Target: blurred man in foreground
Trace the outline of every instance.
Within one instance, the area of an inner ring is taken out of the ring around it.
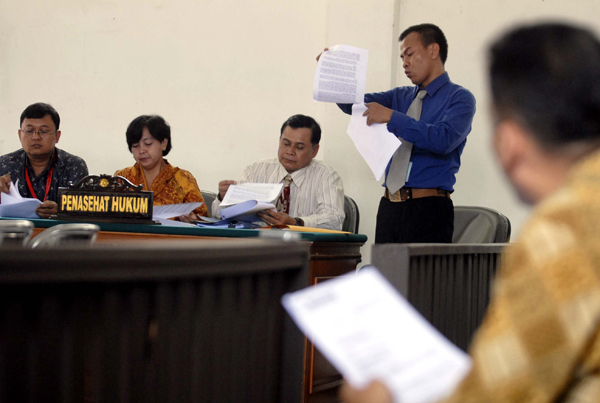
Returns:
[[[589,31],[561,24],[541,24],[514,29],[491,47],[490,75],[495,123],[494,146],[500,164],[522,199],[536,206],[533,215],[522,231],[517,243],[508,250],[497,278],[489,310],[471,348],[474,367],[447,402],[600,402],[600,50],[600,42]],[[345,386],[341,396],[348,402],[385,402],[393,400],[384,384],[374,382],[363,392]]]

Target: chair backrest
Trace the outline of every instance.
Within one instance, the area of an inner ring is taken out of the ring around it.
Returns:
[[[454,230],[452,242],[455,243],[506,243],[510,241],[511,227],[509,219],[499,212],[492,209],[482,207],[462,206],[455,206],[454,211]]]
[[[344,199],[344,208],[345,216],[342,228],[342,232],[343,231],[351,232],[357,234],[359,229],[359,225],[360,217],[358,206],[352,198],[345,196]]]
[[[435,327],[454,344],[467,352],[475,332],[481,323],[488,306],[496,272],[499,267],[506,244],[390,244],[373,244],[371,257],[372,262],[399,292]]]
[[[0,223],[0,244],[18,245],[23,246],[29,241],[34,229],[34,224],[27,220],[2,220]]]
[[[217,196],[217,194],[216,193],[211,191],[201,190],[201,193],[203,197],[204,201],[209,213],[209,216],[212,217],[212,211],[211,207],[213,202]]]
[[[97,233],[100,229],[99,225],[83,223],[74,223],[72,224],[62,224],[54,226],[45,230],[37,236],[29,241],[28,246],[31,248],[51,248],[59,245],[72,244],[76,243],[78,245],[93,244],[96,239]]]

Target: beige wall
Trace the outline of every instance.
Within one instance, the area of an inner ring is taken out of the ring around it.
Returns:
[[[456,204],[489,206],[506,213],[518,229],[527,211],[514,198],[494,163],[488,144],[489,134],[484,75],[485,43],[502,28],[516,20],[544,15],[567,16],[589,22],[600,10],[600,3],[592,1],[524,0],[385,0],[369,1],[347,0],[260,1],[208,0],[189,1],[177,0],[87,0],[22,1],[12,0],[0,2],[0,154],[18,149],[18,117],[26,105],[38,101],[51,102],[63,117],[61,147],[86,159],[91,173],[111,173],[134,162],[126,147],[124,134],[127,124],[139,114],[159,113],[173,126],[173,144],[169,161],[194,173],[202,189],[215,190],[219,179],[237,178],[246,165],[257,159],[275,157],[280,124],[292,114],[301,113],[312,115],[322,124],[324,135],[319,157],[336,167],[344,181],[347,194],[356,199],[361,210],[361,229],[373,242],[375,216],[381,189],[345,134],[348,118],[333,105],[313,102],[311,92],[316,56],[324,46],[341,43],[370,49],[367,91],[380,91],[410,83],[397,68],[397,35],[406,26],[423,22],[437,22],[445,31],[451,46],[447,67],[453,81],[471,89],[478,101],[478,110],[465,152],[454,199]],[[370,260],[368,247],[363,249],[366,263]]]

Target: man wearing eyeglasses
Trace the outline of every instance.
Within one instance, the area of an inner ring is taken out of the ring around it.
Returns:
[[[59,113],[50,105],[43,103],[36,103],[27,107],[21,115],[20,120],[21,127],[18,132],[22,148],[12,153],[0,156],[0,191],[8,193],[11,182],[18,182],[18,191],[24,197],[36,198],[43,202],[35,211],[42,218],[48,218],[57,213],[57,204],[58,188],[68,186],[69,182],[76,182],[88,175],[87,165],[83,159],[55,147],[62,135],[59,129],[60,121]]]

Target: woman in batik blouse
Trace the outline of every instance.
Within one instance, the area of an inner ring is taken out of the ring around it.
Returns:
[[[183,222],[197,219],[201,216],[208,216],[208,210],[195,179],[190,172],[173,166],[163,157],[167,155],[171,149],[171,132],[170,127],[162,117],[157,115],[142,115],[133,120],[129,125],[126,132],[126,138],[129,149],[136,162],[134,166],[119,170],[114,174],[124,177],[136,185],[143,184],[143,190],[154,192],[154,205],[163,205],[192,202],[202,202],[203,204],[188,215],[179,217]]]

